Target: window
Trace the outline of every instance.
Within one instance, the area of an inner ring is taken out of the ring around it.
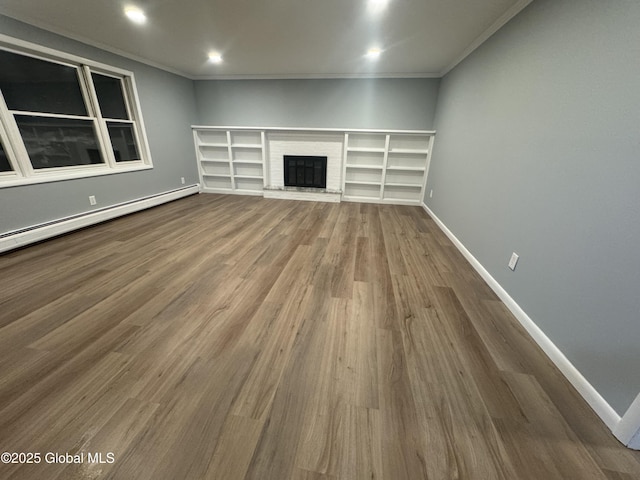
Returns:
[[[34,58],[7,51],[0,50],[0,86],[7,106],[9,110],[29,111],[83,116],[87,116],[87,109],[84,101],[76,68]]]
[[[0,44],[0,186],[39,182],[106,174],[152,167],[145,137],[132,74],[121,70],[72,56],[48,50],[25,42],[15,41],[18,47],[24,47],[24,52],[14,45]]]
[[[116,162],[121,162],[141,160],[135,138],[134,124],[130,119],[123,92],[122,80],[121,79],[95,73],[91,73],[102,117],[105,120]]]
[[[23,115],[15,115],[15,120],[28,154],[33,169],[40,169],[105,163],[99,149],[96,132],[91,122],[77,119],[53,118]]]

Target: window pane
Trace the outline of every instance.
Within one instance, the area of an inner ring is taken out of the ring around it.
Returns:
[[[99,148],[96,133],[92,121],[86,120],[35,117],[22,115],[16,115],[16,121],[34,169],[97,164],[104,163]]]
[[[123,95],[121,80],[116,78],[94,73],[92,73],[92,77],[102,115],[105,118],[129,120],[126,107]]]
[[[141,160],[136,143],[132,125],[112,122],[107,122],[107,126],[111,140],[115,158],[117,162]]]
[[[15,110],[87,116],[87,112],[75,68],[41,60],[0,50],[0,88],[9,109]]]
[[[3,147],[1,143],[0,144],[0,172],[6,172],[13,171],[13,170],[9,162]]]

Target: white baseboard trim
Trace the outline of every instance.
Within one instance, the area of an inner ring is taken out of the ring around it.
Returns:
[[[622,443],[629,445],[630,437],[626,442],[616,434],[616,430],[622,419],[609,404],[566,357],[562,352],[522,309],[515,301],[443,223],[426,205],[422,204],[423,208],[445,234],[453,243],[473,267],[502,301],[535,341],[607,426]],[[638,405],[637,413],[639,416],[635,424],[640,424],[640,396],[635,400]],[[630,424],[634,423],[630,419]]]
[[[616,437],[624,444],[633,449],[640,450],[640,394],[639,394],[623,416],[619,423],[613,432]]]
[[[5,234],[0,238],[0,253],[40,241],[78,229],[93,225],[108,220],[149,208],[184,197],[195,194],[199,192],[199,185],[194,185],[155,195],[142,198],[93,211],[59,219],[39,225]]]

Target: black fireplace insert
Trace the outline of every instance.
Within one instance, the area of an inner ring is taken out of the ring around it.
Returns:
[[[327,156],[304,156],[284,155],[284,182],[285,186],[299,187],[326,188]]]

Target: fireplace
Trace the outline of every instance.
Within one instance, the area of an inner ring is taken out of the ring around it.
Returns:
[[[271,198],[328,202],[340,202],[342,193],[342,175],[343,171],[342,162],[344,154],[344,133],[320,131],[284,131],[268,131],[265,136],[266,144],[266,164],[264,194],[265,198]],[[301,160],[307,160],[322,159],[318,166],[315,161],[308,163],[304,161],[300,164],[287,160],[297,158]]]
[[[284,185],[291,187],[315,188],[326,189],[327,165],[327,156],[310,156],[284,155]]]

